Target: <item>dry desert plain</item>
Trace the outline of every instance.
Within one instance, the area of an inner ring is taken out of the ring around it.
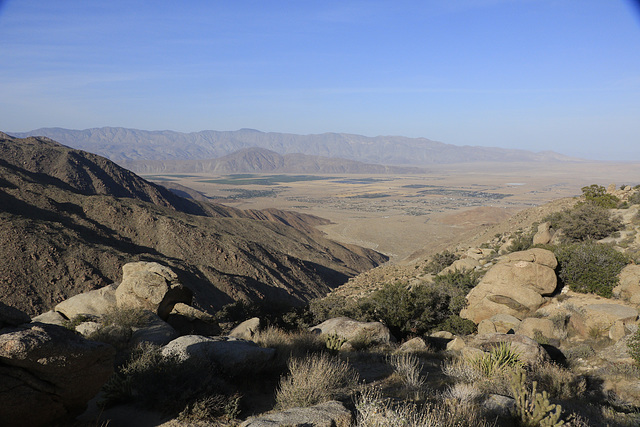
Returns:
[[[313,214],[330,220],[332,224],[320,227],[331,239],[344,243],[350,243],[374,249],[389,256],[393,263],[411,259],[413,254],[427,255],[462,242],[483,228],[502,222],[521,210],[561,198],[579,195],[583,186],[594,184],[606,186],[614,183],[618,186],[640,184],[640,163],[575,162],[571,163],[477,163],[429,165],[422,174],[392,175],[332,174],[326,175],[262,174],[213,175],[207,174],[183,174],[147,175],[143,177],[160,183],[170,181],[195,189],[216,202],[243,209],[279,208]]]

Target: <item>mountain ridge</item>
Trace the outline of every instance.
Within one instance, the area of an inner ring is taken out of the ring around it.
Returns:
[[[314,216],[277,210],[243,211],[203,202],[191,201],[186,210],[200,207],[199,215],[186,212],[174,201],[186,200],[123,169],[104,158],[69,148],[45,138],[16,139],[0,136],[0,280],[0,300],[33,315],[49,309],[69,296],[119,281],[124,263],[141,260],[159,262],[172,268],[194,292],[196,305],[205,310],[213,311],[230,302],[241,300],[297,305],[324,294],[353,276],[386,261],[387,257],[374,251],[327,240],[313,225],[327,221]],[[109,194],[127,188],[137,190],[129,194]]]
[[[399,136],[383,136],[369,137],[361,135],[342,133],[331,133],[300,135],[243,129],[235,131],[218,131],[210,130],[187,133],[172,131],[148,131],[116,127],[105,127],[80,130],[57,128],[42,128],[26,132],[10,133],[16,137],[45,136],[72,147],[96,153],[109,158],[116,163],[139,160],[186,160],[218,158],[240,150],[253,147],[264,148],[283,155],[296,153],[333,158],[340,158],[367,163],[390,165],[425,166],[430,164],[493,161],[581,161],[574,158],[547,151],[539,153],[523,150],[473,146],[458,146],[430,140],[426,138],[411,138]]]

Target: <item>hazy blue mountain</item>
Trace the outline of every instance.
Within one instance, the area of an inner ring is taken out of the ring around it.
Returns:
[[[11,134],[18,137],[37,136],[46,136],[71,147],[99,154],[119,163],[136,160],[178,160],[219,158],[247,148],[257,147],[273,151],[282,155],[299,153],[307,155],[339,158],[368,163],[391,165],[426,165],[440,163],[491,161],[501,162],[524,161],[571,161],[575,159],[552,152],[543,152],[472,146],[458,146],[434,141],[424,138],[411,138],[399,136],[385,136],[369,137],[360,135],[337,133],[302,135],[268,132],[246,129],[234,131],[214,131],[210,130],[190,133],[183,133],[171,131],[150,131],[122,128],[105,127],[82,130],[73,130],[58,128],[43,128],[27,132]]]

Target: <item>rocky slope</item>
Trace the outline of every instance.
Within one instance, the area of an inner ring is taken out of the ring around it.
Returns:
[[[12,135],[21,137],[34,136],[47,136],[69,146],[97,153],[119,163],[134,160],[210,159],[225,156],[243,149],[256,147],[274,151],[283,155],[298,153],[313,156],[320,156],[346,159],[361,162],[390,165],[424,165],[442,163],[493,161],[501,162],[518,161],[573,161],[577,160],[552,152],[535,153],[528,151],[486,147],[458,146],[429,140],[425,138],[410,138],[398,136],[386,136],[368,137],[360,135],[337,133],[328,133],[313,135],[300,135],[271,132],[267,133],[249,129],[234,131],[205,131],[190,133],[183,133],[171,131],[146,131],[133,129],[105,127],[82,130],[75,130],[56,128],[44,128]]]
[[[122,265],[133,260],[152,260],[171,266],[194,291],[196,304],[209,311],[237,299],[297,304],[324,294],[350,277],[386,261],[384,256],[373,251],[339,244],[323,238],[312,226],[323,221],[315,217],[279,211],[242,211],[181,198],[163,188],[147,182],[104,158],[68,148],[44,138],[17,139],[0,134],[0,288],[0,300],[34,315],[73,295],[118,281]]]

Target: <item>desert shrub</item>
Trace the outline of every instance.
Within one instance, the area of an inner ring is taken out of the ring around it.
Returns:
[[[596,240],[601,239],[622,228],[622,222],[618,219],[612,218],[607,209],[593,203],[587,202],[588,203],[579,204],[572,209],[552,214],[544,219],[550,222],[553,228],[562,230],[566,239],[570,241],[577,241]]]
[[[358,375],[346,362],[326,354],[322,354],[300,359],[291,359],[288,364],[289,374],[281,379],[276,395],[277,407],[281,409],[296,407],[307,407],[331,400],[344,393],[348,394],[358,381]]]
[[[369,387],[356,397],[356,427],[420,427],[427,426],[450,427],[465,427],[469,426],[480,427],[487,427],[495,424],[486,420],[482,416],[482,410],[477,406],[469,403],[456,401],[451,399],[436,402],[420,406],[407,402],[398,402],[384,398],[380,390]]]
[[[511,238],[512,242],[507,248],[507,252],[514,252],[523,251],[529,249],[533,245],[533,241],[534,233],[530,232],[519,231],[514,234]]]
[[[454,262],[459,259],[458,255],[446,249],[445,251],[435,254],[426,265],[424,269],[425,272],[437,274],[445,268],[449,266]]]
[[[89,339],[107,343],[112,345],[120,352],[127,350],[132,333],[132,328],[142,327],[149,324],[153,316],[152,313],[141,308],[125,308],[120,307],[112,309],[100,318],[100,327],[88,336]]]
[[[291,358],[301,358],[313,353],[318,353],[325,349],[325,338],[319,335],[306,330],[302,330],[290,332],[274,327],[267,327],[256,334],[254,341],[262,347],[273,348],[276,350],[276,355],[273,361],[272,365],[275,370],[284,369]]]
[[[640,366],[640,327],[628,340],[627,342],[629,354],[637,365]]]
[[[450,332],[455,335],[463,336],[472,334],[477,331],[477,325],[472,321],[468,319],[464,319],[457,314],[453,314],[448,317],[441,323],[437,327],[437,329]]]
[[[537,392],[537,382],[534,381],[531,388],[528,387],[526,380],[526,375],[522,369],[513,374],[512,385],[512,390],[515,401],[515,411],[521,425],[527,427],[560,427],[565,424],[560,418],[562,410],[560,405],[551,404],[548,399],[548,395],[545,390],[541,393]]]
[[[514,369],[521,369],[524,365],[520,358],[520,355],[512,349],[510,343],[500,343],[499,345],[493,348],[487,353],[471,358],[468,361],[478,373],[487,378],[491,378],[501,374],[508,370]]]
[[[394,368],[394,372],[401,378],[406,388],[412,390],[419,390],[424,387],[426,380],[421,374],[422,366],[417,356],[409,353],[401,353],[397,354],[394,354],[389,357],[389,364]]]
[[[631,205],[640,204],[640,191],[636,191],[628,197],[628,203]]]
[[[535,379],[542,389],[546,390],[552,398],[563,400],[575,399],[583,397],[587,386],[586,379],[582,376],[576,375],[569,370],[552,363],[546,362],[539,365],[533,373]]]
[[[617,197],[613,195],[608,193],[605,187],[595,184],[591,184],[593,185],[583,187],[581,190],[586,201],[595,205],[603,208],[608,209],[616,208],[620,201]]]
[[[343,344],[347,342],[346,338],[342,337],[335,333],[331,333],[333,334],[327,334],[325,338],[326,348],[333,351],[339,351]]]
[[[309,305],[309,309],[314,318],[314,323],[320,323],[328,319],[343,316],[357,318],[358,314],[356,312],[357,310],[353,301],[347,300],[343,297],[334,295],[328,295],[328,296],[310,301]]]
[[[611,246],[593,243],[583,243],[563,246],[559,247],[555,252],[559,265],[559,272],[558,276],[564,284],[574,291],[584,293],[594,293],[607,298],[612,296],[612,290],[619,283],[618,274],[629,262],[627,256],[617,251]]]
[[[220,375],[211,364],[189,360],[183,361],[177,356],[162,356],[160,347],[149,345],[143,345],[136,348],[127,362],[118,368],[116,372],[103,387],[103,399],[100,405],[107,407],[123,402],[137,404],[172,415],[183,413],[183,416],[193,419],[198,416],[208,419],[231,417],[236,414],[240,396],[232,390],[220,379]]]

